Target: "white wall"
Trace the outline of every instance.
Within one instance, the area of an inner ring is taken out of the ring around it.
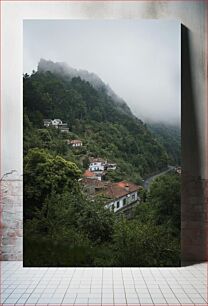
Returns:
[[[132,203],[138,200],[138,193],[136,192],[132,192],[134,193],[131,193],[129,197],[125,196],[121,198],[116,200],[117,201],[113,201],[107,205],[106,206],[107,208],[112,209],[113,204],[114,206],[114,212],[118,211],[119,210],[125,206],[127,206]],[[126,203],[127,204],[123,205],[123,200],[126,199]],[[132,196],[133,195],[135,195],[135,199],[133,201]],[[117,202],[119,202],[119,208],[117,208]]]
[[[90,171],[103,171],[104,169],[104,167],[101,162],[97,162],[93,163],[90,163],[89,167]]]

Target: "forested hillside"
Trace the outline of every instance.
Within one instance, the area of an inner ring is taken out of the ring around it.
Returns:
[[[63,65],[56,64],[42,60],[39,65],[38,71],[23,77],[24,113],[24,255],[24,266],[73,266],[95,267],[100,266],[118,267],[153,266],[175,266],[180,265],[180,175],[173,171],[156,179],[147,191],[139,185],[139,199],[135,205],[131,219],[126,218],[124,214],[117,214],[105,207],[105,203],[103,197],[94,197],[92,201],[85,192],[82,183],[84,170],[88,169],[90,157],[100,157],[116,164],[116,171],[106,171],[104,181],[111,182],[126,180],[141,185],[143,178],[167,167],[168,163],[178,164],[177,149],[171,147],[179,144],[172,136],[155,131],[133,115],[127,104],[120,98],[94,74],[67,68]],[[70,131],[64,132],[52,126],[45,127],[42,119],[57,119],[67,123]],[[82,140],[83,146],[74,148],[70,144],[70,140]]]
[[[47,71],[43,72],[37,71],[30,76],[24,74],[24,152],[27,153],[28,149],[35,147],[46,148],[52,153],[62,153],[66,158],[69,157],[78,163],[89,156],[99,156],[117,162],[118,168],[115,174],[115,178],[126,177],[137,181],[142,177],[167,167],[169,158],[166,150],[162,144],[156,139],[146,127],[141,120],[132,115],[131,111],[125,103],[115,99],[115,95],[109,94],[109,90],[105,86],[95,89],[94,86],[78,77],[73,78]],[[68,123],[70,131],[69,138],[78,137],[83,141],[84,145],[83,152],[79,152],[81,156],[75,156],[66,145],[63,135],[58,135],[58,132],[48,129],[43,129],[43,118],[59,118]]]
[[[163,145],[167,152],[169,157],[169,163],[175,165],[180,165],[181,163],[181,129],[179,125],[168,124],[160,123],[148,123],[147,126],[152,133],[153,133],[157,140],[158,141]]]

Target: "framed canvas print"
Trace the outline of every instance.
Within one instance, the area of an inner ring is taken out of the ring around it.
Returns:
[[[52,305],[139,305],[172,304],[207,305],[207,190],[208,166],[207,126],[207,1],[0,1],[1,29],[1,54],[0,59],[1,95],[1,158],[0,162],[1,182],[0,229],[1,235],[0,260],[1,289],[0,300],[2,305],[25,304]]]
[[[174,20],[103,20],[23,20],[24,66],[23,84],[24,190],[24,235],[23,250],[24,266],[89,267],[117,267],[180,266],[180,224],[181,142],[181,23]]]

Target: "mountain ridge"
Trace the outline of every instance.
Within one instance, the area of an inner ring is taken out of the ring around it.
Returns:
[[[65,74],[61,72],[64,67],[57,65],[52,62],[53,69],[38,67],[38,71],[34,72],[30,75],[24,74],[24,96],[25,134],[24,151],[27,155],[28,149],[36,147],[45,148],[54,154],[63,154],[64,158],[75,161],[81,168],[84,167],[80,161],[91,156],[106,158],[117,163],[119,168],[111,175],[110,179],[115,180],[126,179],[136,182],[141,182],[141,178],[166,168],[170,160],[167,151],[159,138],[155,137],[145,123],[133,115],[127,104],[119,104],[113,95],[109,95],[106,89],[101,86],[96,89],[90,82],[82,79],[78,76],[72,77],[67,70]],[[52,119],[59,118],[67,123],[70,131],[69,135],[59,135],[50,129],[43,129],[43,120],[48,118]],[[68,147],[65,140],[66,136],[72,139],[81,139],[84,144],[83,152],[75,152]],[[43,140],[43,134],[45,138],[50,139],[46,144]],[[59,72],[50,72],[57,67],[59,68]],[[29,130],[35,135],[31,137]]]
[[[114,101],[118,103],[118,106],[121,106],[121,111],[124,110],[129,113],[133,114],[132,113],[129,107],[125,101],[114,92],[108,84],[104,83],[98,75],[92,72],[88,72],[87,70],[80,69],[76,69],[68,65],[67,63],[63,62],[55,62],[41,58],[39,62],[37,67],[39,72],[45,72],[49,71],[58,75],[64,76],[69,78],[70,79],[74,78],[75,77],[79,77],[83,80],[89,82],[95,89],[100,90],[105,90],[107,94],[108,95],[114,99]]]

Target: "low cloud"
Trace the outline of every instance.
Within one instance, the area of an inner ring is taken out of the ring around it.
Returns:
[[[40,58],[45,58],[53,61],[64,62],[68,63],[73,68],[86,70],[94,73],[100,77],[105,83],[109,85],[117,95],[123,98],[130,107],[133,113],[143,120],[161,121],[165,122],[174,123],[180,122],[180,24],[176,21],[154,20],[129,20],[99,21],[85,20],[73,21],[28,20],[24,22],[24,72],[31,73],[32,69],[36,70]]]

